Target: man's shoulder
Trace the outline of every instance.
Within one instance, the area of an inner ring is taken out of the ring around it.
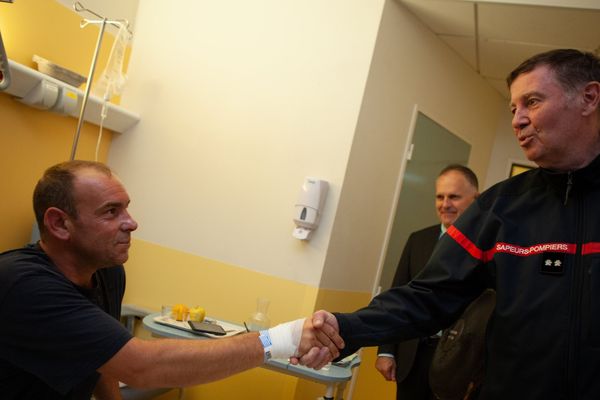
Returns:
[[[38,246],[33,245],[29,245],[22,248],[10,250],[0,254],[0,299],[3,293],[5,293],[18,282],[39,282],[39,277],[46,276],[50,279],[56,279],[52,277],[56,272],[51,262],[44,252],[40,250]]]
[[[37,269],[41,267],[46,267],[52,264],[43,251],[36,245],[28,245],[24,247],[6,251],[0,254],[0,273],[17,267],[22,268],[26,268]]]
[[[543,178],[542,170],[535,168],[499,182],[482,192],[477,201],[485,208],[490,205],[499,198],[519,197],[526,193],[534,190],[545,189],[548,184],[548,180]]]
[[[431,226],[415,231],[410,235],[414,237],[414,238],[429,237],[433,236],[437,238],[441,232],[441,228],[440,224],[436,224]]]

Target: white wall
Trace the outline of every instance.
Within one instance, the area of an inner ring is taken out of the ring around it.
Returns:
[[[196,1],[188,0],[175,3],[156,0],[140,1],[128,83],[121,104],[141,114],[141,122],[132,130],[113,139],[109,161],[124,181],[132,199],[131,211],[141,224],[134,237],[271,275],[317,286],[320,280],[332,225],[349,155],[384,1],[344,0],[320,0]],[[329,180],[331,185],[321,226],[309,244],[291,238],[294,203],[305,175]]]
[[[407,139],[414,105],[431,118],[472,145],[469,164],[480,177],[485,177],[501,113],[506,107],[506,100],[397,1],[386,2],[367,86],[333,231],[322,283],[323,287],[342,290],[371,291],[377,277],[377,270],[383,262],[387,229],[392,222],[396,185],[405,156]]]
[[[125,182],[133,200],[131,208],[141,227],[134,236],[157,244],[310,285],[336,289],[369,292],[373,286],[385,244],[414,106],[472,145],[470,165],[482,179],[493,161],[492,145],[503,128],[507,102],[397,1],[338,0],[326,2],[315,0],[305,2],[266,0],[250,3],[232,0],[226,2],[184,1],[177,8],[157,0],[140,2],[128,84],[122,105],[141,114],[142,120],[136,128],[114,139],[109,160]],[[321,226],[310,243],[299,242],[291,237],[293,205],[304,176],[316,176],[330,181],[331,186]]]

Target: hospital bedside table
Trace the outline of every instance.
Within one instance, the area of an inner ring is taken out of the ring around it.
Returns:
[[[360,364],[360,358],[356,357],[347,366],[343,367],[335,365],[331,365],[327,368],[316,370],[298,365],[293,365],[286,360],[272,359],[265,363],[262,367],[278,372],[323,384],[327,386],[326,393],[323,399],[329,399],[342,400],[343,396],[343,392],[347,383],[352,377],[352,369]],[[146,329],[158,336],[172,338],[204,340],[209,338],[197,335],[190,332],[160,324],[154,321],[155,317],[160,316],[160,312],[148,315],[143,318],[143,324]]]

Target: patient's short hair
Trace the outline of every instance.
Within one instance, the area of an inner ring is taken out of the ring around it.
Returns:
[[[55,207],[60,209],[70,216],[76,219],[78,215],[73,190],[73,183],[77,172],[84,169],[93,169],[110,177],[112,173],[111,169],[103,163],[91,161],[75,160],[57,164],[48,168],[37,183],[33,193],[33,205],[35,216],[40,232],[44,232],[44,215],[47,209],[51,207]]]

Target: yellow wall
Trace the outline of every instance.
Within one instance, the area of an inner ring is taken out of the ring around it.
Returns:
[[[0,171],[4,194],[0,211],[0,246],[0,251],[23,245],[29,240],[34,219],[31,200],[33,187],[44,170],[51,165],[69,159],[73,137],[76,131],[77,120],[34,109],[16,101],[5,94],[0,94],[0,119],[2,126],[0,130]],[[93,159],[96,143],[97,127],[84,123],[79,142],[78,158]],[[105,160],[111,138],[111,133],[107,131],[104,136],[99,159]]]
[[[0,4],[0,23],[3,38],[9,58],[29,67],[35,67],[31,57],[36,54],[66,68],[87,77],[95,48],[99,30],[98,25],[88,25],[84,28],[80,28],[80,22],[90,14],[80,16],[54,0],[36,0],[34,1],[16,1],[11,4]],[[96,78],[104,67],[114,40],[111,34],[105,33],[96,69]]]
[[[48,167],[69,158],[77,125],[76,119],[38,110],[25,105],[0,92],[0,180],[3,186],[3,198],[0,210],[0,251],[23,245],[29,240],[34,219],[31,202],[32,188],[43,171]],[[32,56],[36,54],[86,76],[98,33],[97,27],[79,28],[79,17],[53,0],[19,1],[12,4],[0,3],[0,26],[9,59],[33,68]],[[82,128],[76,158],[93,160],[98,130],[97,126],[85,123]],[[98,159],[106,160],[112,136],[110,131],[105,130]],[[103,66],[113,39],[107,34],[99,64]]]
[[[303,317],[312,312],[317,294],[317,289],[298,283],[255,272],[140,240],[135,240],[130,252],[130,258],[126,265],[127,277],[127,291],[124,301],[159,311],[162,304],[184,303],[190,305],[199,305],[207,309],[207,314],[240,323],[247,319],[256,309],[256,296],[267,297],[271,301],[268,313],[272,323],[284,322],[291,319]]]
[[[316,307],[347,311],[364,305],[368,299],[368,293],[329,293],[307,285],[207,259],[142,241],[136,240],[132,248],[130,261],[126,265],[128,281],[125,301],[158,310],[161,304],[180,302],[203,305],[210,314],[235,321],[243,321],[254,311],[256,293],[271,300],[269,315],[273,323],[309,315]],[[0,93],[0,168],[5,196],[0,212],[0,251],[20,246],[28,241],[34,219],[31,204],[32,189],[44,169],[69,157],[77,123],[75,119],[32,108],[16,101],[8,95]],[[18,1],[12,4],[0,4],[0,26],[9,58],[26,66],[34,68],[31,56],[36,54],[83,75],[87,75],[98,30],[92,26],[82,29],[78,26],[81,18],[52,0],[39,0],[34,2]],[[186,398],[299,399],[315,398],[324,394],[325,386],[316,383],[304,381],[278,373],[258,368],[219,382],[186,389]],[[83,127],[76,158],[93,159],[98,130],[97,126],[85,123]],[[112,42],[112,36],[106,35],[96,73],[102,69]],[[106,160],[113,134],[105,130],[99,160]]]
[[[199,305],[207,309],[207,315],[239,323],[245,322],[256,308],[255,294],[268,298],[271,302],[268,312],[272,325],[292,319],[308,316],[316,309],[325,309],[341,311],[352,311],[368,303],[371,294],[317,289],[310,286],[237,267],[140,240],[134,240],[129,259],[126,265],[127,279],[127,289],[124,301],[158,311],[163,304],[183,303],[189,305]],[[203,399],[207,398],[222,399],[234,398],[257,399],[311,399],[324,395],[325,385],[294,378],[262,368],[258,368],[226,379],[222,381],[186,389],[186,399]],[[374,349],[370,349],[364,353],[365,361],[359,375],[354,398],[368,400],[372,394],[381,391],[378,396],[393,398],[393,387],[386,385],[381,377],[373,375]]]
[[[122,169],[133,198],[132,208],[143,216],[137,238],[154,238],[159,244],[136,239],[127,265],[128,285],[125,301],[158,310],[161,304],[180,302],[205,306],[209,314],[241,322],[254,310],[257,295],[271,299],[269,314],[273,323],[308,315],[315,309],[350,311],[367,304],[380,252],[413,103],[418,100],[430,114],[477,143],[477,168],[483,171],[489,151],[487,137],[478,140],[470,131],[487,132],[488,114],[471,113],[472,98],[493,106],[494,100],[473,73],[394,1],[387,1],[383,27],[379,28],[383,2],[282,2],[274,0],[260,3],[271,16],[255,5],[239,4],[245,12],[232,12],[231,7],[208,1],[192,5],[213,10],[216,14],[201,15],[206,23],[180,25],[176,9],[165,5],[165,14],[143,15],[146,32],[136,74],[124,93],[129,102],[143,107],[142,120],[133,132],[115,135],[110,158]],[[0,210],[0,250],[22,245],[29,236],[32,222],[31,189],[42,171],[50,165],[68,158],[77,120],[29,108],[0,93],[0,165],[4,192],[10,192]],[[79,28],[79,17],[52,0],[22,1],[0,5],[0,25],[10,59],[32,67],[31,56],[37,54],[86,76],[98,32],[96,27]],[[187,389],[187,399],[311,399],[323,394],[323,386],[258,368],[219,382]],[[303,177],[325,172],[332,185],[322,224],[312,241],[304,244],[290,237],[293,205]],[[374,348],[364,351],[353,400],[393,398],[393,388],[374,371]],[[77,158],[92,159],[98,127],[85,124]],[[106,37],[98,69],[102,68],[113,38]],[[99,159],[106,160],[112,137],[106,135]],[[171,20],[170,32],[156,29],[156,20]],[[428,86],[443,85],[449,102],[439,101],[439,91]],[[182,89],[170,95],[171,83]],[[195,36],[197,43],[184,41]],[[418,72],[428,77],[417,80]]]

